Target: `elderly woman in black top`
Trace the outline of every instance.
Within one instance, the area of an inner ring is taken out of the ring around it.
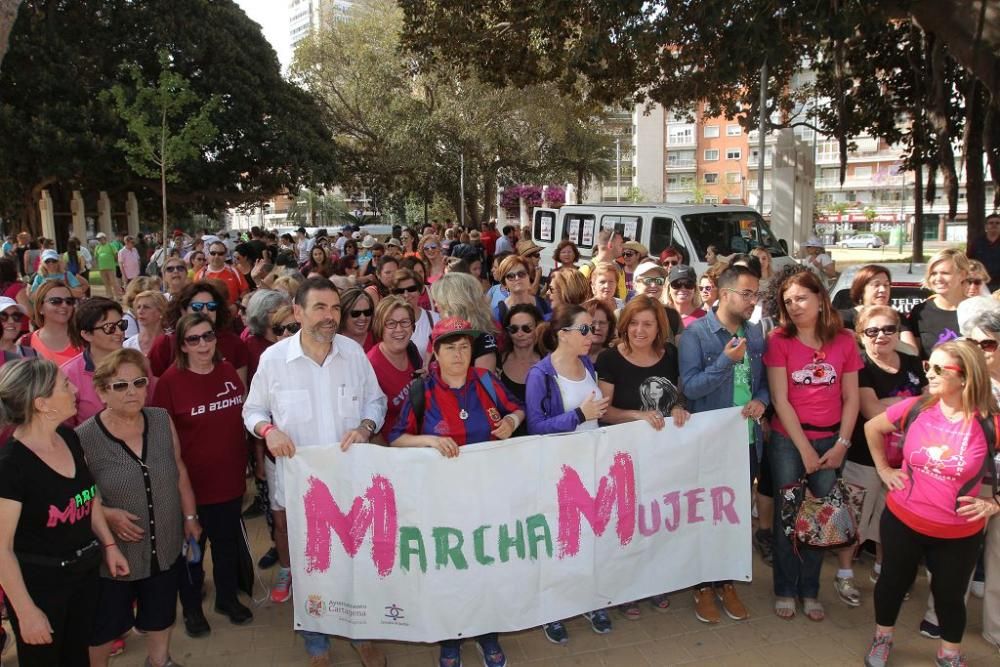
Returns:
[[[170,630],[175,620],[178,583],[182,565],[179,559],[185,535],[197,541],[201,533],[194,496],[169,414],[161,408],[145,408],[149,379],[145,358],[138,350],[122,349],[107,356],[95,369],[93,383],[106,408],[77,427],[77,433],[104,502],[115,540],[129,564],[130,575],[115,579],[102,569],[90,654],[92,667],[106,666],[115,639],[134,627],[145,633],[149,666],[171,665],[169,654]]]
[[[14,425],[13,435],[0,450],[0,583],[8,599],[8,609],[17,640],[20,667],[88,667],[88,645],[97,603],[98,568],[103,556],[110,576],[129,576],[128,563],[117,545],[106,522],[97,489],[76,434],[61,424],[76,413],[75,388],[51,361],[36,358],[12,361],[0,367],[0,426]]]

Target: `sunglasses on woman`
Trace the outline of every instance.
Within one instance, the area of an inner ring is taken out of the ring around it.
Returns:
[[[679,265],[679,260],[677,260],[667,259],[662,262],[663,267],[669,267]]]
[[[89,330],[92,332],[98,330],[100,330],[107,335],[111,335],[115,333],[116,330],[124,332],[128,329],[128,322],[123,319],[116,322],[111,322],[95,326],[95,327]]]
[[[149,383],[148,377],[140,377],[130,381],[116,381],[109,384],[108,388],[117,393],[121,393],[127,391],[130,387],[137,390],[147,387]]]
[[[505,275],[504,278],[507,281],[517,280],[527,278],[528,274],[525,270],[520,270],[518,271],[513,271]]]
[[[164,266],[164,271],[168,273],[181,272],[186,270],[185,266],[177,264],[165,267]]]
[[[944,371],[951,371],[963,375],[965,374],[962,368],[956,365],[944,365],[932,364],[928,361],[923,361],[923,367],[925,374],[932,371],[935,376],[942,376]]]
[[[631,258],[636,256],[639,254],[635,251],[629,250],[625,250],[622,254],[623,257],[627,258]]]
[[[972,285],[978,287],[983,285],[984,281],[981,279],[967,279],[965,282],[970,285]]]
[[[404,287],[398,287],[391,290],[393,295],[401,295],[405,293],[413,293],[421,291],[421,286],[417,285],[411,285]]]
[[[216,333],[213,331],[209,331],[200,335],[195,334],[184,336],[184,342],[190,346],[198,345],[202,341],[210,343],[217,339]]]
[[[712,285],[703,285],[699,287],[699,291],[702,293],[709,293],[714,290],[714,286]]]
[[[5,323],[11,321],[15,323],[19,323],[23,321],[25,316],[19,312],[15,312],[9,313],[5,312],[0,314],[0,323]]]
[[[46,303],[53,306],[60,306],[64,305],[71,306],[75,306],[77,302],[77,298],[73,297],[50,297],[46,299]]]
[[[517,333],[520,331],[526,334],[529,334],[533,332],[535,327],[531,325],[521,324],[523,325],[512,325],[507,325],[506,330],[512,335]]]
[[[372,317],[374,310],[371,308],[361,310],[353,310],[349,311],[349,315],[353,318],[368,317],[368,318]]]
[[[272,333],[276,336],[282,336],[286,331],[290,334],[295,335],[301,328],[301,324],[297,322],[281,325],[274,325],[271,327]]]
[[[968,338],[968,341],[979,346],[984,352],[995,352],[1000,344],[997,340],[991,338],[979,340]]]
[[[880,332],[886,336],[890,336],[898,333],[899,329],[898,325],[886,325],[882,327],[870,327],[863,329],[864,335],[872,339],[877,338]]]
[[[565,331],[575,331],[579,333],[584,336],[589,336],[593,329],[591,325],[587,324],[577,325],[578,326],[565,327],[560,330]]]
[[[644,278],[639,278],[638,282],[643,284],[647,286],[653,286],[662,287],[666,282],[663,277],[646,277]]]
[[[202,310],[206,309],[210,312],[215,312],[218,307],[218,303],[214,301],[210,301],[208,302],[192,302],[189,304],[189,308],[196,313],[202,312]]]
[[[694,290],[695,286],[693,282],[679,281],[671,284],[671,288],[675,290]]]
[[[440,247],[437,244],[432,243],[424,245],[424,250],[436,250]]]

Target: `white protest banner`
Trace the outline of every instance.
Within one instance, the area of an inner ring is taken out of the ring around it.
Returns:
[[[694,415],[682,429],[669,424],[657,434],[645,421],[571,434],[530,437],[463,447],[458,458],[445,459],[435,450],[354,445],[345,453],[335,446],[299,449],[284,467],[295,611],[295,628],[354,638],[430,641],[520,629],[707,581],[751,579],[750,493],[746,420],[733,408]]]

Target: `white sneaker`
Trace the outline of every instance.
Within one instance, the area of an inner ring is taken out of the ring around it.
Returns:
[[[973,580],[971,584],[970,590],[973,595],[979,599],[983,599],[985,595],[985,582]]]

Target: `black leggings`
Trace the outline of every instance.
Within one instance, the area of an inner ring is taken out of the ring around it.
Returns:
[[[240,543],[243,539],[241,524],[242,497],[216,504],[196,505],[203,531],[199,545],[204,555],[206,542],[211,544],[216,605],[226,606],[238,600],[238,576],[240,552]],[[201,606],[204,574],[203,560],[195,564],[186,564],[180,575],[179,596],[185,613]]]
[[[887,507],[881,517],[880,530],[883,553],[882,570],[874,591],[876,624],[887,627],[895,626],[898,614],[905,595],[915,579],[921,559],[925,560],[931,575],[930,587],[934,597],[935,610],[940,624],[941,636],[944,641],[957,644],[961,642],[966,624],[966,609],[964,597],[983,543],[984,535],[982,530],[969,537],[953,539],[930,537],[914,531],[897,518]]]

